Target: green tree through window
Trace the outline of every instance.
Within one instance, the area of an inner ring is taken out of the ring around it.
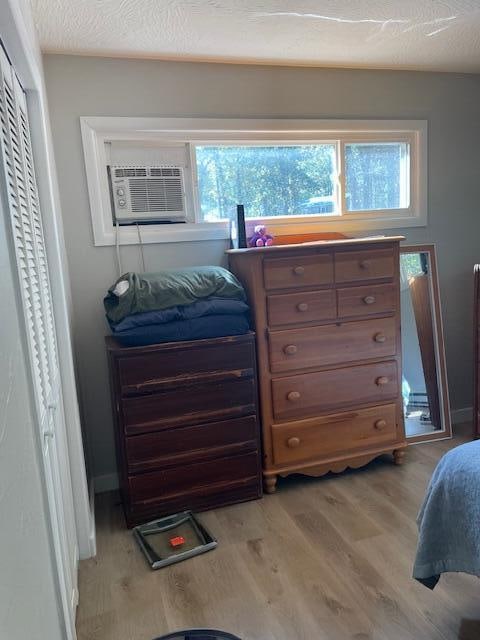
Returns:
[[[343,204],[346,211],[341,211],[335,186],[337,179],[336,142],[283,145],[208,145],[196,147],[196,155],[199,199],[202,220],[213,221],[232,217],[236,204],[244,204],[247,218],[264,218],[280,216],[311,215],[332,215],[354,211],[369,211],[408,208],[410,187],[409,180],[409,144],[402,142],[346,142],[343,147],[344,151],[345,193]]]
[[[334,184],[336,173],[335,144],[309,144],[294,146],[196,146],[196,152],[200,207],[203,220],[217,220],[230,217],[237,203],[244,203],[247,217],[262,217],[335,213]]]

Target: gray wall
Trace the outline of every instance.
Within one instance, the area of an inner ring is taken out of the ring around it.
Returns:
[[[73,294],[75,339],[82,389],[84,415],[97,477],[115,472],[115,462],[103,336],[106,332],[102,309],[102,296],[116,276],[114,251],[112,247],[94,248],[93,243],[79,125],[79,116],[161,116],[427,119],[429,124],[429,223],[427,228],[404,230],[409,243],[435,242],[437,246],[445,325],[447,356],[452,408],[471,407],[471,271],[478,257],[480,182],[478,155],[480,136],[480,77],[475,75],[251,66],[130,60],[48,55],[45,59],[45,68]],[[222,262],[225,242],[218,241],[150,246],[146,248],[147,269]],[[141,268],[137,247],[126,247],[122,252],[125,270]]]

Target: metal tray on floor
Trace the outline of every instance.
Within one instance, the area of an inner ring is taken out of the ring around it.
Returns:
[[[214,549],[217,545],[217,541],[205,528],[189,510],[169,516],[164,517],[133,528],[133,534],[152,569],[158,569],[190,558]],[[172,545],[175,540],[178,546]]]

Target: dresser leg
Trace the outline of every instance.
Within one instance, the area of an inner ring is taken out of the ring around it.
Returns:
[[[264,476],[264,489],[265,493],[269,494],[273,494],[276,491],[277,475],[274,475],[270,476]]]
[[[396,465],[402,465],[404,462],[405,455],[406,453],[404,449],[397,449],[393,451],[393,457],[395,466]]]

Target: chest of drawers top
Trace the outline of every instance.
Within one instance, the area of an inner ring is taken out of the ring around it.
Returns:
[[[376,315],[395,315],[398,310],[398,244],[403,237],[398,236],[299,244],[228,251],[230,266],[246,287],[252,306],[265,306],[265,318],[256,315],[261,324],[270,331],[300,327],[316,326],[344,321],[366,319]]]
[[[385,281],[395,277],[395,263],[392,248],[405,238],[401,236],[362,238],[313,242],[291,245],[278,245],[267,247],[228,250],[229,260],[233,266],[254,259],[263,263],[263,281],[260,285],[267,291],[288,290],[309,287],[327,288],[337,285],[354,284],[378,280]]]

